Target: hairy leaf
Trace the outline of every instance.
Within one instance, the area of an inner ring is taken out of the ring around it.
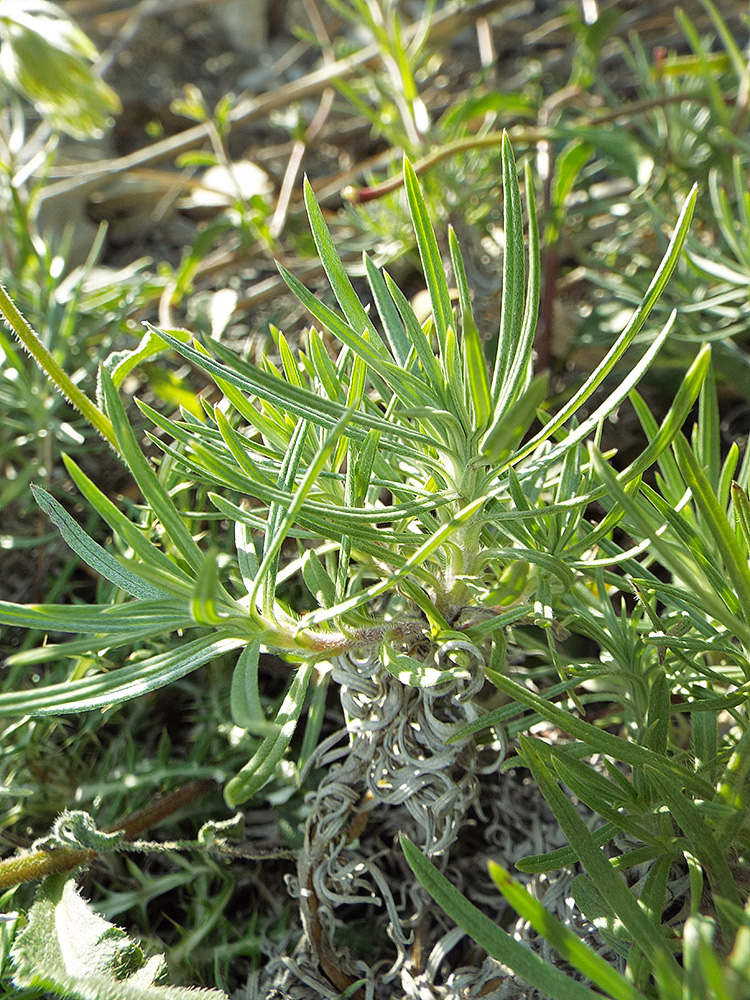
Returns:
[[[50,876],[39,888],[26,925],[17,936],[13,948],[14,982],[19,988],[42,989],[56,996],[78,1000],[220,1000],[227,997],[221,990],[161,985],[165,972],[163,956],[155,956],[147,960],[138,944],[127,936],[124,931],[95,914],[80,895],[71,880],[65,876]]]

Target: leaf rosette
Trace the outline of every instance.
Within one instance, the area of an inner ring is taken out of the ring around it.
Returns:
[[[496,355],[488,370],[457,238],[452,231],[446,240],[459,301],[455,311],[443,259],[413,167],[404,163],[405,189],[431,305],[431,316],[422,324],[390,275],[363,257],[371,309],[355,293],[309,184],[304,190],[310,225],[337,307],[324,303],[281,266],[286,281],[314,319],[298,352],[276,331],[277,358],[250,364],[219,343],[189,343],[185,332],[149,329],[147,354],[170,347],[210,377],[222,394],[219,402],[173,420],[140,403],[160,433],[151,437],[165,455],[158,473],[142,453],[117,392],[131,364],[101,367],[101,408],[84,401],[127,464],[142,494],[145,512],[140,524],[130,519],[69,459],[66,463],[74,484],[113,532],[113,552],[93,541],[52,497],[36,487],[36,498],[76,553],[116,589],[109,603],[68,607],[1,605],[0,622],[80,636],[73,640],[26,651],[12,659],[27,664],[124,651],[122,666],[57,683],[0,695],[0,713],[38,715],[89,710],[130,700],[170,683],[219,656],[241,650],[230,703],[236,722],[268,730],[246,774],[227,789],[233,804],[260,790],[289,745],[318,663],[352,652],[374,655],[406,685],[435,686],[448,672],[482,681],[482,663],[501,656],[503,627],[522,619],[553,626],[556,601],[585,570],[585,555],[611,524],[592,529],[585,519],[586,507],[606,493],[581,447],[634,388],[672,329],[673,315],[627,375],[585,417],[575,420],[641,330],[676,264],[694,207],[694,190],[683,208],[665,257],[627,327],[598,367],[554,415],[544,409],[545,381],[533,377],[533,345],[539,294],[539,239],[530,169],[522,174],[528,215],[528,249],[525,242],[521,190],[508,138],[502,147],[506,250]],[[700,390],[709,358],[700,353],[664,421],[642,454],[616,478],[623,491],[668,447]],[[280,651],[298,665],[274,723],[264,719],[257,679],[257,654],[262,648]],[[206,518],[227,522],[234,530],[234,557],[229,560],[201,542]],[[190,481],[206,487],[213,511],[185,512],[180,497]],[[285,584],[301,578],[310,593],[307,610],[294,609]],[[143,643],[188,633],[156,654],[143,656]]]

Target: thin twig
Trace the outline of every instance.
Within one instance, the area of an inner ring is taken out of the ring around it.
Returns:
[[[513,143],[535,144],[540,141],[579,136],[583,129],[596,127],[646,112],[664,105],[689,101],[708,103],[708,96],[687,92],[637,102],[601,115],[581,118],[566,126],[551,128],[529,127],[511,128],[507,130]],[[459,153],[479,148],[501,146],[503,131],[494,131],[483,135],[467,137],[444,145],[414,163],[413,168],[418,175],[426,172],[445,159]],[[398,174],[377,185],[362,188],[346,187],[342,192],[343,197],[354,203],[363,203],[374,200],[399,189],[403,184],[403,177]]]
[[[287,165],[274,214],[269,227],[270,234],[275,240],[280,236],[286,221],[294,187],[307,147],[319,134],[331,110],[335,92],[331,86],[323,91],[317,110],[305,132],[304,137],[294,143]],[[309,0],[303,0],[304,7],[321,46],[324,60],[327,65],[333,65],[335,61],[332,46],[323,22],[314,4]]]
[[[99,852],[92,849],[57,848],[52,850],[43,849],[22,853],[14,857],[0,861],[0,891],[28,881],[32,881],[49,875],[72,870],[95,859]],[[121,821],[106,828],[104,832],[109,833],[123,831],[127,839],[131,839],[147,828],[161,821],[208,792],[218,788],[217,782],[211,779],[199,779],[191,782],[174,792],[131,814]]]

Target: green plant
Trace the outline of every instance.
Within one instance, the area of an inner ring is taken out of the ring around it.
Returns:
[[[49,361],[70,374],[72,392],[88,378],[96,378],[96,352],[109,353],[120,328],[100,290],[93,308],[88,285],[105,236],[103,230],[95,237],[87,260],[72,274],[68,256],[74,227],[72,221],[56,242],[45,243],[40,234],[39,213],[48,172],[52,168],[62,134],[79,138],[99,135],[120,105],[115,94],[95,73],[91,64],[98,54],[90,41],[54,3],[20,1],[0,3],[0,85],[4,98],[0,124],[0,242],[3,252],[0,281],[8,288],[19,308],[33,323]],[[22,580],[19,596],[40,598],[47,592],[44,565],[58,564],[58,587],[50,591],[49,600],[57,599],[73,571],[74,562],[56,552],[54,542],[33,517],[27,486],[32,479],[41,477],[53,492],[59,492],[54,479],[62,447],[77,456],[86,450],[88,424],[77,417],[42,369],[29,361],[7,330],[0,332],[0,407],[5,416],[0,429],[2,547],[7,553],[1,593],[12,593],[15,581]],[[137,296],[133,272],[113,277],[109,291],[124,313]],[[23,99],[31,102],[44,124],[31,131]]]
[[[399,129],[398,146],[411,150],[432,211],[467,220],[465,253],[471,280],[493,316],[500,286],[494,267],[481,265],[484,248],[494,245],[498,230],[497,176],[503,124],[509,128],[516,149],[535,150],[544,182],[542,221],[543,286],[538,349],[542,368],[567,356],[571,332],[559,329],[572,324],[579,355],[609,349],[647,289],[652,259],[666,250],[668,222],[695,182],[708,186],[713,196],[699,204],[689,243],[691,254],[680,263],[669,291],[655,308],[664,320],[677,307],[684,317],[651,371],[667,378],[687,367],[703,343],[712,342],[717,373],[745,398],[748,391],[747,355],[742,343],[747,328],[746,273],[743,244],[747,156],[742,137],[748,112],[748,68],[728,11],[721,12],[710,0],[702,0],[711,33],[701,34],[694,20],[677,7],[674,15],[688,55],[659,47],[653,51],[636,34],[624,39],[618,29],[621,13],[613,6],[589,23],[574,5],[565,10],[557,29],[566,28],[573,56],[570,74],[547,98],[531,62],[517,75],[519,90],[505,93],[483,70],[476,73],[470,92],[456,96],[442,115],[431,110],[422,148],[410,146],[404,126]],[[408,252],[411,237],[393,223],[402,177],[393,165],[385,181],[349,190],[361,228],[378,244],[382,260]],[[561,287],[572,284],[574,289],[562,324],[558,312]],[[605,53],[611,66],[601,64]]]
[[[706,341],[714,345],[713,362],[722,380],[746,396],[748,389],[746,352],[743,347],[747,305],[739,289],[743,272],[742,229],[747,153],[741,138],[748,114],[748,68],[731,10],[701,0],[708,30],[702,35],[698,21],[676,7],[674,17],[683,42],[652,48],[635,33],[626,41],[613,35],[608,41],[610,57],[619,56],[619,72],[611,75],[602,70],[584,80],[587,99],[607,108],[602,114],[579,114],[580,94],[560,103],[550,121],[550,224],[545,233],[568,259],[563,268],[556,256],[546,262],[549,334],[553,332],[552,304],[562,281],[588,282],[592,290],[584,295],[575,344],[584,349],[605,349],[627,320],[628,308],[636,306],[645,288],[643,269],[647,260],[666,246],[667,236],[654,227],[655,218],[668,225],[674,209],[696,181],[713,193],[698,206],[686,254],[667,293],[656,308],[665,318],[674,307],[685,317],[651,373],[670,378],[670,369],[682,369]],[[601,36],[602,18],[587,26],[571,11],[580,53],[591,35]],[[553,344],[554,353],[564,355],[565,343]]]
[[[721,954],[717,956],[717,944],[721,937],[715,918],[695,913],[685,920],[682,940],[673,937],[670,944],[680,948],[683,970],[674,971],[667,953],[657,954],[656,990],[648,988],[643,992],[545,908],[498,864],[490,863],[490,875],[509,903],[556,951],[565,962],[597,987],[597,993],[544,961],[513,939],[462,896],[408,839],[404,837],[402,844],[412,869],[430,894],[467,932],[493,956],[552,1000],[589,1000],[602,995],[615,1000],[645,1000],[652,997],[674,998],[691,997],[715,1000],[739,1000],[750,995],[750,980],[747,973],[747,953],[750,922],[747,911],[721,900],[721,913],[730,920],[735,933],[721,945]],[[626,924],[622,910],[605,908],[599,922],[613,926],[619,915]],[[594,858],[600,847],[589,834],[586,847]],[[658,942],[656,924],[645,930]],[[637,919],[641,921],[646,917],[645,908]]]
[[[616,566],[638,567],[640,589],[663,600],[668,588],[611,539],[624,518],[636,537],[663,547],[653,514],[644,529],[632,511],[643,473],[662,462],[670,490],[677,488],[669,450],[710,372],[708,349],[699,353],[661,426],[657,426],[633,391],[675,324],[671,318],[622,382],[587,414],[582,411],[647,321],[677,262],[696,200],[690,192],[663,261],[620,339],[571,400],[553,415],[543,408],[546,383],[531,372],[539,287],[539,245],[531,173],[524,171],[530,249],[526,268],[521,196],[510,144],[505,139],[502,158],[506,246],[499,344],[491,373],[487,371],[457,239],[448,240],[460,305],[455,317],[436,237],[412,167],[404,163],[406,194],[433,311],[423,327],[391,277],[363,259],[377,320],[355,294],[309,186],[305,196],[313,235],[339,308],[328,307],[282,268],[286,281],[320,327],[342,345],[333,359],[314,326],[297,355],[277,331],[278,366],[267,355],[254,367],[219,344],[189,344],[184,331],[151,330],[143,347],[102,367],[100,403],[72,393],[4,294],[0,308],[48,374],[120,453],[143,495],[140,517],[128,517],[68,458],[65,465],[80,492],[113,532],[113,546],[102,547],[45,491],[35,486],[33,495],[72,549],[106,582],[99,605],[0,605],[0,622],[30,629],[78,634],[78,638],[25,650],[8,661],[13,670],[46,664],[47,683],[0,694],[0,715],[45,717],[117,706],[153,693],[221,657],[237,657],[224,709],[252,747],[248,761],[225,783],[225,800],[235,808],[261,793],[280,770],[304,786],[316,767],[326,767],[308,809],[296,867],[301,916],[311,961],[338,990],[354,989],[363,965],[343,963],[333,945],[340,907],[382,899],[398,954],[391,976],[406,962],[405,908],[376,859],[353,847],[373,810],[401,807],[401,821],[430,854],[448,854],[479,791],[479,773],[500,766],[506,742],[495,730],[476,741],[472,731],[498,722],[484,707],[487,684],[570,729],[574,716],[506,677],[507,629],[515,623],[540,630],[562,682],[548,694],[580,707],[590,696],[574,688],[609,677],[635,721],[626,761],[656,761],[673,784],[689,772],[661,751],[642,749],[639,725],[652,723],[653,657],[674,638],[650,643],[648,664],[624,662],[608,592],[626,585]],[[174,420],[140,404],[161,433],[151,438],[164,453],[158,473],[140,449],[117,390],[134,363],[169,347],[212,378],[222,398]],[[650,440],[641,454],[617,475],[584,442],[598,443],[602,421],[630,396]],[[291,680],[273,719],[268,719],[257,673],[262,648],[286,655]],[[749,629],[737,604],[701,585],[693,602],[744,641]],[[554,648],[563,628],[596,641],[611,659],[575,669]],[[347,729],[323,737],[323,704],[331,678],[341,689]],[[745,584],[737,559],[719,531],[731,581]],[[710,784],[697,776],[686,786],[702,794]],[[230,558],[218,531],[231,534],[235,553]],[[308,593],[303,599],[289,584],[300,576]],[[597,522],[589,512],[598,500],[606,511]],[[718,479],[728,489],[729,464]],[[301,740],[294,734],[306,712]]]
[[[594,638],[604,673],[581,697],[582,705],[610,698],[620,707],[621,736],[568,714],[508,675],[492,677],[510,703],[455,734],[453,740],[500,724],[519,734],[519,753],[503,766],[528,768],[569,842],[567,848],[515,862],[522,873],[550,873],[572,863],[581,867],[570,889],[577,906],[625,964],[624,976],[565,926],[500,866],[491,862],[490,873],[509,904],[580,976],[612,998],[750,997],[747,963],[749,887],[746,873],[750,803],[747,793],[748,753],[748,559],[750,548],[747,454],[742,463],[736,443],[722,455],[715,381],[711,370],[702,385],[697,418],[689,440],[679,432],[658,460],[654,486],[641,482],[624,489],[593,446],[590,450],[595,477],[608,491],[603,503],[628,541],[624,546],[601,537],[595,578],[574,584],[565,601],[571,615],[565,624]],[[407,839],[403,845],[411,868],[444,910],[493,955],[554,1000],[597,995],[566,972],[538,960],[461,895]],[[523,734],[535,719],[545,718],[568,737],[557,746]],[[658,428],[642,399],[635,392],[631,397],[647,436],[654,441]],[[593,829],[589,829],[559,785],[563,785],[598,818]],[[577,663],[568,669],[579,677],[594,676],[594,664]],[[638,598],[633,607],[620,600],[619,614],[612,598],[630,589]]]
[[[392,148],[402,147],[409,156],[416,156],[423,146],[425,137],[430,128],[429,116],[420,95],[416,77],[425,59],[424,49],[435,4],[428,4],[414,37],[408,42],[404,37],[404,29],[397,6],[388,0],[327,0],[332,9],[360,30],[364,29],[379,46],[384,72],[380,75],[363,74],[362,78],[351,84],[339,81],[337,87],[370,122],[375,133],[384,137]]]
[[[491,65],[485,61],[472,78],[471,85],[457,93],[443,90],[446,71],[454,59],[446,45],[445,27],[433,2],[426,5],[419,18],[409,24],[398,4],[388,0],[327,0],[334,12],[371,40],[378,53],[379,72],[373,72],[372,63],[365,64],[351,79],[334,81],[337,91],[345,99],[347,114],[353,113],[370,125],[373,140],[387,143],[386,154],[377,154],[378,168],[385,158],[386,181],[373,187],[348,185],[343,192],[349,203],[349,221],[354,223],[355,235],[342,234],[340,253],[346,243],[358,250],[363,246],[376,263],[387,264],[415,249],[414,234],[403,199],[390,193],[404,181],[398,154],[406,154],[420,173],[419,161],[431,161],[431,169],[423,171],[420,186],[434,224],[450,219],[454,225],[465,224],[463,236],[474,238],[473,224],[483,227],[499,219],[502,129],[522,119],[534,117],[541,97],[535,80],[520,93],[499,92],[491,83]],[[353,44],[345,31],[332,42],[340,54],[348,52]],[[467,23],[473,24],[484,12],[466,8]],[[474,246],[463,247],[467,268],[471,266]],[[374,179],[369,170],[364,178],[371,184]]]
[[[183,98],[172,102],[171,110],[191,120],[205,124],[212,150],[198,150],[185,152],[178,157],[176,163],[180,169],[195,167],[220,167],[224,184],[231,194],[231,204],[200,231],[171,277],[168,289],[171,304],[175,304],[193,291],[193,282],[200,267],[219,243],[225,253],[243,253],[256,243],[268,255],[278,251],[277,243],[269,228],[272,205],[263,184],[264,173],[258,168],[259,178],[252,182],[255,189],[252,193],[246,191],[227,150],[227,142],[231,128],[231,116],[234,100],[233,95],[224,95],[211,114],[199,89],[192,85],[185,85]]]

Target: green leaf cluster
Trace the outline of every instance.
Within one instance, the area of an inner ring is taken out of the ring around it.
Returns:
[[[390,275],[364,256],[369,308],[355,291],[309,185],[305,198],[312,232],[336,305],[322,301],[282,267],[282,274],[314,321],[297,350],[276,330],[275,353],[252,365],[217,343],[190,342],[184,331],[156,330],[132,353],[101,369],[99,400],[72,399],[112,443],[141,490],[141,516],[126,515],[70,458],[65,462],[72,481],[112,533],[111,545],[96,543],[48,492],[35,486],[34,497],[68,545],[103,581],[99,605],[0,605],[0,621],[37,631],[69,633],[74,638],[25,650],[10,659],[14,668],[67,662],[64,679],[0,694],[0,715],[45,716],[103,708],[149,694],[223,655],[237,658],[226,711],[253,738],[250,758],[224,789],[232,807],[258,794],[275,774],[307,709],[302,758],[308,757],[318,738],[328,661],[347,651],[373,651],[388,671],[408,686],[427,687],[474,672],[509,701],[453,738],[501,725],[519,737],[520,762],[531,770],[571,844],[562,853],[526,862],[530,871],[579,861],[585,871],[577,895],[583,912],[608,914],[602,932],[630,955],[632,985],[548,922],[544,930],[566,959],[613,996],[636,997],[654,975],[671,998],[682,988],[675,942],[654,924],[672,865],[688,864],[699,940],[711,939],[696,905],[706,881],[721,904],[717,925],[725,939],[741,930],[743,898],[733,883],[730,852],[744,850],[746,743],[721,737],[716,714],[728,711],[743,732],[750,645],[748,467],[735,448],[721,458],[715,385],[708,347],[698,354],[659,425],[635,388],[676,325],[674,313],[618,385],[610,375],[647,321],[677,264],[697,196],[691,190],[661,263],[621,335],[591,375],[554,412],[545,403],[545,381],[533,378],[533,343],[539,296],[539,239],[530,169],[523,169],[523,197],[509,141],[502,146],[506,248],[497,351],[486,366],[459,242],[452,231],[442,249],[412,166],[404,162],[404,187],[431,305],[431,316],[422,323]],[[142,359],[169,347],[214,381],[218,394],[170,418],[141,403],[163,457],[156,468],[141,449],[119,393],[122,378]],[[591,995],[481,923],[406,845],[408,859],[449,912],[469,922],[475,939],[553,997]],[[507,629],[517,624],[521,643],[540,632],[561,683],[539,693],[506,672]],[[629,399],[648,441],[640,455],[616,473],[600,450],[602,423]],[[290,684],[270,719],[259,687],[258,661],[262,650],[280,651],[290,664]],[[631,739],[601,729],[572,712],[601,697],[603,689],[620,705]],[[554,640],[568,633],[594,641],[600,661],[587,663]],[[561,781],[605,822],[591,834],[557,784]],[[521,734],[544,719],[572,738],[558,747]],[[689,752],[673,736],[674,696],[692,723]],[[651,865],[640,899],[627,888],[620,872],[635,864]],[[638,844],[614,863],[604,849],[623,833]],[[36,359],[63,392],[68,385],[42,351]],[[297,606],[286,588],[291,579],[303,582],[309,597]],[[36,335],[9,307],[6,313],[33,347]],[[680,430],[697,400],[698,419],[689,441]],[[39,902],[45,920],[63,900],[44,893]],[[231,529],[220,547],[207,541],[221,522]],[[459,297],[454,310],[444,258],[448,256]],[[638,595],[634,610],[612,600],[624,592]],[[606,760],[606,774],[586,761],[596,753]],[[544,914],[531,906],[528,919],[544,923]],[[190,505],[199,492],[211,505]]]
[[[530,170],[524,170],[529,239],[526,252],[520,189],[510,143],[505,140],[503,177],[507,249],[498,347],[490,374],[485,367],[458,241],[450,232],[447,246],[460,294],[455,316],[441,253],[419,185],[408,160],[403,168],[407,197],[433,313],[422,325],[389,274],[363,258],[374,311],[368,311],[354,291],[309,186],[306,199],[312,234],[339,308],[324,304],[282,268],[285,278],[315,321],[296,357],[283,334],[276,332],[277,357],[251,366],[218,344],[189,344],[181,331],[152,330],[152,344],[170,346],[215,381],[221,401],[173,420],[141,404],[162,434],[152,438],[166,456],[157,473],[139,447],[113,380],[130,367],[123,358],[114,372],[100,371],[101,406],[87,403],[132,473],[145,502],[142,522],[133,522],[68,458],[70,477],[114,535],[114,553],[93,542],[51,496],[37,487],[34,495],[77,555],[112,586],[112,598],[97,606],[0,606],[0,622],[33,629],[78,634],[79,638],[26,651],[10,660],[18,666],[69,658],[73,672],[61,682],[0,694],[0,713],[39,715],[88,710],[146,695],[230,651],[262,647],[284,651],[303,661],[272,726],[240,780],[226,791],[233,805],[259,790],[287,748],[302,710],[312,665],[350,649],[381,649],[384,661],[414,684],[431,683],[430,674],[404,668],[405,644],[426,633],[438,645],[458,620],[466,643],[483,643],[504,624],[527,616],[548,626],[558,615],[552,606],[569,592],[596,540],[608,538],[620,515],[619,507],[595,530],[583,516],[588,504],[615,489],[597,482],[594,463],[584,461],[580,445],[631,392],[673,326],[672,317],[631,373],[577,424],[574,417],[601,386],[645,322],[673,270],[687,231],[696,193],[687,200],[664,259],[622,336],[591,376],[555,414],[543,412],[543,383],[532,378],[532,350],[539,291],[539,245]],[[669,447],[699,391],[709,362],[705,353],[697,359],[670,411],[643,454],[616,478],[617,489],[630,495],[641,473]],[[238,722],[260,721],[256,670],[246,658],[230,704]],[[206,518],[223,518],[234,527],[235,558],[229,565],[199,541]],[[299,612],[284,597],[283,580],[299,573],[312,594],[313,610]],[[202,484],[215,510],[188,512],[178,502],[188,481]],[[75,676],[79,660],[119,652],[123,665]],[[153,640],[190,633],[149,655],[143,652]],[[464,669],[450,655],[439,669]],[[331,337],[341,345],[331,357]],[[512,583],[522,568],[523,586]]]

